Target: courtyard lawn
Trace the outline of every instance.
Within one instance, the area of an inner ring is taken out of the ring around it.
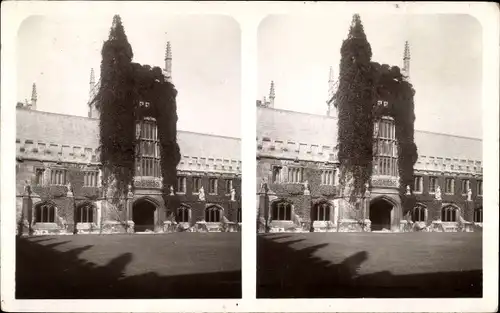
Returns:
[[[241,298],[241,233],[173,233],[157,235],[142,234],[130,235],[94,235],[46,236],[16,239],[16,299],[42,298],[57,299],[130,298]]]
[[[301,233],[293,234],[287,233],[258,235],[257,242],[258,253],[257,298],[324,298],[339,297],[343,298],[360,297],[372,298],[383,297],[413,298],[418,297],[482,297],[482,233],[419,233]]]

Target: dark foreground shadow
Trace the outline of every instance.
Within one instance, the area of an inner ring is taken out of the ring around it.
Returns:
[[[98,266],[77,257],[84,251],[93,247],[89,245],[62,252],[52,249],[56,246],[66,243],[67,241],[44,245],[40,245],[34,240],[20,238],[16,240],[16,299],[127,299],[150,298],[176,299],[197,298],[241,298],[241,271],[225,272],[172,276],[161,276],[154,272],[131,276],[124,276],[124,269],[132,260],[134,256],[130,253],[125,253],[113,259],[107,264],[103,266]]]
[[[290,247],[303,239],[276,243],[276,239],[283,239],[288,236],[273,237],[269,236],[257,236],[257,268],[257,298],[425,298],[482,297],[482,270],[455,272],[446,272],[405,275],[394,275],[387,271],[364,275],[358,275],[358,268],[370,257],[366,251],[357,252],[337,265],[313,256],[314,252],[328,245],[321,244],[297,250]]]

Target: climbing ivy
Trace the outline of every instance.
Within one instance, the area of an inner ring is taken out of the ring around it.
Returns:
[[[371,61],[371,49],[364,33],[359,15],[354,15],[348,38],[344,42],[341,49],[342,56],[340,69],[339,88],[335,96],[339,114],[338,136],[339,140],[339,160],[341,164],[341,185],[345,186],[352,175],[353,183],[349,200],[354,201],[364,190],[365,184],[369,181],[372,174],[373,146],[374,141],[373,132],[374,122],[383,116],[389,116],[394,118],[398,151],[398,168],[400,179],[400,194],[403,202],[404,214],[412,207],[415,201],[414,197],[403,196],[406,191],[406,185],[413,185],[413,169],[418,157],[417,148],[414,142],[414,97],[415,91],[412,86],[403,76],[399,68]],[[377,100],[388,101],[388,106],[377,106]]]
[[[161,164],[164,185],[165,189],[176,185],[176,167],[180,160],[180,153],[176,138],[176,124],[177,120],[176,105],[176,99],[177,92],[172,83],[166,81],[160,68],[132,63],[133,53],[127,38],[120,18],[117,14],[113,19],[113,23],[108,40],[103,45],[102,54],[100,88],[93,102],[100,112],[100,138],[101,160],[103,167],[103,184],[106,189],[113,184],[114,191],[112,197],[117,199],[125,197],[132,182],[135,170],[136,144],[136,122],[146,116],[151,116],[162,123],[157,123],[160,144]],[[146,108],[138,104],[147,102],[151,105]]]
[[[359,15],[354,14],[348,36],[341,46],[341,56],[339,78],[339,86],[335,98],[335,105],[338,110],[338,157],[340,164],[340,183],[343,187],[352,179],[352,185],[350,199],[352,202],[357,195],[363,192],[364,185],[371,176],[373,145],[373,114],[372,109],[374,84],[371,63],[372,52],[371,47],[366,37],[362,23]]]

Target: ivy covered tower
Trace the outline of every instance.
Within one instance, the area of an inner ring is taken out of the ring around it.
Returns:
[[[132,48],[127,38],[120,16],[115,14],[108,40],[103,44],[100,81],[96,86],[93,70],[90,79],[90,117],[99,118],[101,159],[103,170],[103,184],[105,196],[108,200],[108,213],[113,211],[128,229],[132,220],[135,221],[136,231],[159,229],[168,216],[167,212],[176,207],[176,199],[177,165],[180,160],[180,151],[177,142],[177,126],[176,99],[177,92],[172,82],[172,57],[170,41],[167,43],[164,68],[153,67],[132,62],[133,54]],[[94,97],[93,90],[97,91]]]
[[[329,83],[330,97],[328,115],[332,116],[332,105],[337,108],[338,118],[338,142],[340,169],[339,199],[337,205],[341,222],[339,227],[360,227],[365,230],[398,230],[404,215],[412,205],[413,198],[410,188],[413,178],[413,169],[417,156],[414,140],[414,108],[413,99],[414,91],[409,81],[410,57],[409,43],[405,43],[402,72],[398,67],[371,61],[372,54],[371,47],[366,37],[359,15],[354,14],[348,36],[342,44],[338,90],[331,92],[336,86],[332,78]]]

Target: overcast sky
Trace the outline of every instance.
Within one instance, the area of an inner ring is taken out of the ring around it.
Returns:
[[[416,129],[447,133],[478,138],[482,137],[481,115],[482,99],[482,31],[480,23],[470,15],[384,15],[374,16],[363,14],[361,19],[373,53],[372,61],[401,66],[405,40],[409,40],[411,53],[411,79],[415,89]],[[333,66],[336,77],[338,72],[341,44],[347,35],[352,15],[333,14],[329,16],[305,16],[277,15],[269,16],[261,22],[259,29],[258,48],[258,98],[268,96],[270,81],[275,80],[276,98],[274,107],[291,110],[326,115],[326,101],[328,93],[328,82],[329,67]]]
[[[240,68],[240,33],[239,24],[230,17],[219,15],[199,15],[169,16],[162,13],[155,16],[142,16],[136,12],[118,13],[121,17],[127,36],[134,53],[133,62],[163,67],[166,42],[171,41],[173,53],[173,81],[179,93],[177,99],[179,120],[178,129],[236,137],[240,137]],[[36,81],[38,94],[37,109],[51,112],[84,116],[88,114],[87,104],[89,91],[90,68],[94,68],[97,80],[100,75],[100,68],[102,44],[108,37],[113,15],[101,14],[93,11],[92,15],[84,14],[77,18],[60,15],[31,16],[22,23],[18,33],[17,94],[18,101],[30,100],[32,83]]]

